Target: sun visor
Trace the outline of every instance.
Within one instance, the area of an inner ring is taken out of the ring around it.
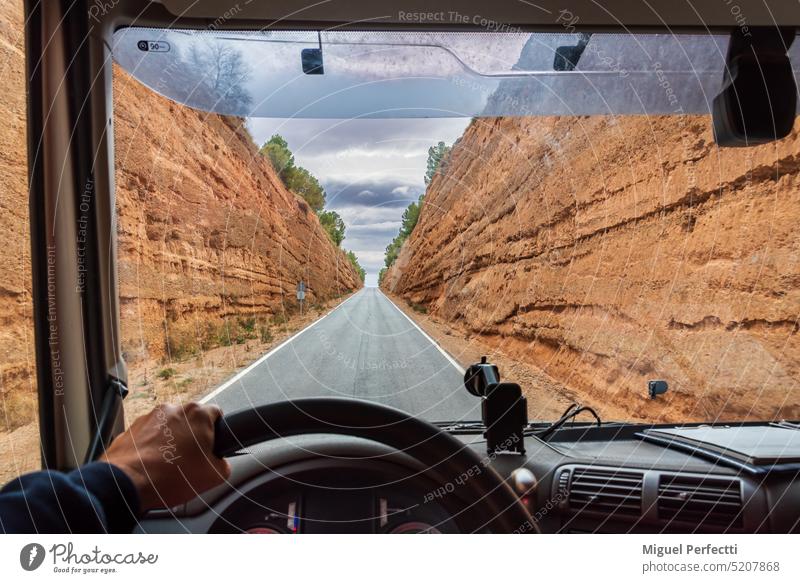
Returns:
[[[540,33],[291,31],[233,32],[123,28],[113,35],[113,52],[116,62],[144,85],[177,102],[206,111],[246,117],[296,118],[399,118],[501,116],[676,114],[709,114],[723,80],[729,36],[723,35]]]

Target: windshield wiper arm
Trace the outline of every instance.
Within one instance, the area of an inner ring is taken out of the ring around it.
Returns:
[[[437,422],[433,424],[444,431],[449,432],[483,430],[486,428],[482,421],[470,421],[466,422]]]

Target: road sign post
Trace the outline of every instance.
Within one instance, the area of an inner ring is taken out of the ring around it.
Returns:
[[[297,297],[300,307],[300,313],[302,316],[303,310],[303,303],[304,305],[306,287],[305,283],[301,280],[297,285]]]

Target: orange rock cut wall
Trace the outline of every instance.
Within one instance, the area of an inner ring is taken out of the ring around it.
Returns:
[[[213,328],[227,323],[235,326],[238,319],[282,317],[297,309],[296,286],[301,279],[307,284],[307,303],[326,301],[359,288],[362,283],[342,250],[333,245],[306,202],[285,188],[266,158],[260,155],[241,120],[200,112],[159,97],[118,69],[115,73],[115,100],[116,182],[119,225],[119,257],[123,347],[129,360],[167,357],[166,337],[178,338],[178,343],[199,345]]]
[[[474,120],[456,146],[446,168],[430,185],[419,222],[384,281],[384,288],[427,307],[430,313],[522,360],[539,367],[577,395],[640,418],[660,421],[800,417],[800,336],[797,329],[800,306],[800,137],[796,132],[778,143],[745,149],[717,149],[706,117],[584,117],[580,118],[502,118]],[[671,391],[653,402],[646,397],[646,382],[658,378],[669,380]]]

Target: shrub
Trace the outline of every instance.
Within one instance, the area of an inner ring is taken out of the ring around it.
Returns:
[[[234,340],[231,333],[231,328],[226,321],[222,325],[220,329],[219,340],[219,345],[226,347],[231,346]]]
[[[198,353],[201,349],[201,342],[199,342],[198,335],[194,330],[188,329],[183,330],[170,328],[167,335],[165,349],[170,360],[181,360]]]
[[[258,333],[256,329],[257,319],[254,317],[249,317],[245,318],[239,318],[237,322],[239,328],[236,335],[236,340],[238,344],[242,344],[244,341],[258,338]]]
[[[201,334],[200,345],[202,350],[205,351],[219,346],[224,332],[224,324],[216,324],[209,322],[205,324],[205,325]]]
[[[38,403],[35,391],[31,391],[22,389],[15,389],[2,392],[4,393],[0,394],[0,402],[2,403],[4,415],[0,416],[0,430],[7,431],[11,431],[36,419],[38,407]]]
[[[173,368],[168,367],[160,370],[157,374],[158,378],[163,380],[167,380],[171,378],[176,375],[178,371]]]

